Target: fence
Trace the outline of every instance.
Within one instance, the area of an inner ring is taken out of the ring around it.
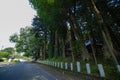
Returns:
[[[43,61],[39,61],[39,60],[36,62],[48,65],[54,67],[58,68],[72,71],[76,70],[76,72],[82,72],[81,69],[81,65],[79,61],[75,62],[77,63],[74,63],[70,62],[72,63],[64,62],[57,62]],[[102,64],[98,64],[97,67],[97,68],[99,72],[99,76],[102,77],[106,77],[104,69]],[[89,63],[86,63],[85,67],[86,69],[87,74],[91,74],[91,68]],[[119,73],[120,71],[120,65],[117,65],[116,67],[118,71]]]

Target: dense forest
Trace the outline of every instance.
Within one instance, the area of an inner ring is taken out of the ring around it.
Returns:
[[[83,61],[91,61],[95,63],[96,64],[100,62],[105,63],[112,61],[113,63],[118,65],[120,62],[120,1],[118,0],[29,0],[31,7],[36,10],[37,14],[33,19],[32,26],[34,27],[30,27],[22,28],[21,27],[20,34],[16,33],[10,36],[10,41],[16,43],[16,51],[19,52],[23,52],[27,53],[24,55],[29,56],[34,56],[36,60],[39,59],[43,60],[48,59],[53,59],[51,58],[59,59],[59,58],[63,60],[68,59],[72,61],[82,60]]]

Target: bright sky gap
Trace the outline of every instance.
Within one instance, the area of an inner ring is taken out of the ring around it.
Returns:
[[[34,11],[31,7],[31,5],[29,5],[29,1],[27,0],[1,0],[0,3],[0,50],[1,48],[10,47],[14,47],[15,44],[9,42],[9,36],[13,34],[14,33],[18,33],[21,27],[31,26],[32,20],[32,19],[36,14],[35,9]]]

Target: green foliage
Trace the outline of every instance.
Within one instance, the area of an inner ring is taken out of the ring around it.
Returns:
[[[2,51],[6,52],[11,54],[15,52],[15,51],[13,47],[8,47],[3,50]]]
[[[120,74],[120,72],[117,71],[116,66],[111,66],[107,65],[104,67],[106,74],[106,76],[112,79],[117,80],[119,78]]]
[[[9,37],[9,41],[14,43],[18,41],[18,35],[19,34],[15,33]]]
[[[12,62],[20,62],[20,60],[12,60]]]
[[[16,43],[15,48],[16,46],[16,51],[19,53],[23,52],[27,54],[30,53],[28,54],[32,54],[33,49],[34,47],[32,46],[35,46],[36,42],[35,37],[34,39],[34,34],[32,32],[33,28],[32,30],[32,27],[24,27],[26,28],[21,28],[20,30],[20,34],[19,35],[17,34],[18,35],[14,34],[10,36],[10,40],[15,43]]]
[[[99,19],[96,18],[97,15],[95,15],[94,10],[91,5],[91,0],[89,1],[85,0],[79,1],[81,0],[29,0],[29,1],[34,9],[37,11],[37,16],[41,19],[43,24],[47,27],[49,34],[50,39],[48,40],[50,43],[50,45],[56,45],[55,42],[55,33],[57,30],[57,34],[60,41],[60,39],[64,39],[64,41],[66,41],[67,27],[66,21],[67,22],[69,22],[71,27],[72,25],[75,29],[80,29],[75,31],[77,32],[75,33],[73,29],[73,33],[74,32],[73,36],[77,38],[73,41],[77,41],[79,37],[82,39],[79,39],[80,40],[84,40],[83,41],[79,41],[78,45],[73,45],[73,47],[77,53],[78,51],[76,50],[83,49],[78,47],[84,47],[84,45],[83,45],[86,39],[89,40],[94,39],[96,40],[94,42],[96,45],[98,40],[102,40],[104,42],[102,38],[101,32],[100,24],[98,24]],[[101,16],[103,16],[104,24],[107,28],[105,27],[112,38],[113,43],[115,40],[116,42],[116,44],[113,44],[116,49],[118,49],[120,42],[117,38],[118,37],[120,37],[119,34],[119,22],[120,18],[119,17],[120,9],[118,4],[120,3],[118,1],[104,0],[98,0],[94,1],[94,0],[92,1],[95,2],[96,9],[100,10]],[[52,49],[50,53],[52,53],[49,55],[55,54],[56,47],[55,47],[50,48]],[[76,21],[71,21],[73,20],[69,17],[72,16],[75,20]],[[75,27],[74,25],[77,25],[76,28]],[[100,5],[104,5],[104,7],[102,6]],[[76,42],[75,42],[75,44],[78,43]],[[43,38],[42,42],[44,40]],[[81,30],[81,34],[80,32]],[[90,38],[91,35],[91,39]],[[117,15],[114,15],[115,14]],[[39,27],[40,29],[40,26]],[[84,37],[81,37],[82,36]],[[101,43],[102,45],[102,42]]]
[[[77,40],[73,42],[73,46],[75,47],[73,47],[75,52],[73,53],[79,54],[82,52],[80,51],[82,46],[81,45],[80,41],[78,40]]]
[[[0,58],[9,58],[10,54],[6,52],[0,51]]]
[[[92,65],[90,66],[91,70],[91,73],[95,75],[99,75],[98,68],[96,65]]]
[[[28,57],[33,55],[28,53],[27,54],[26,52],[23,56]]]
[[[4,61],[1,57],[0,60],[0,62],[3,62]]]

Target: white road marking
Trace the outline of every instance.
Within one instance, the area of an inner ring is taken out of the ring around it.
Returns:
[[[49,80],[43,76],[41,76],[40,79],[45,80]]]
[[[49,80],[47,78],[42,75],[38,75],[36,76],[31,80]]]

